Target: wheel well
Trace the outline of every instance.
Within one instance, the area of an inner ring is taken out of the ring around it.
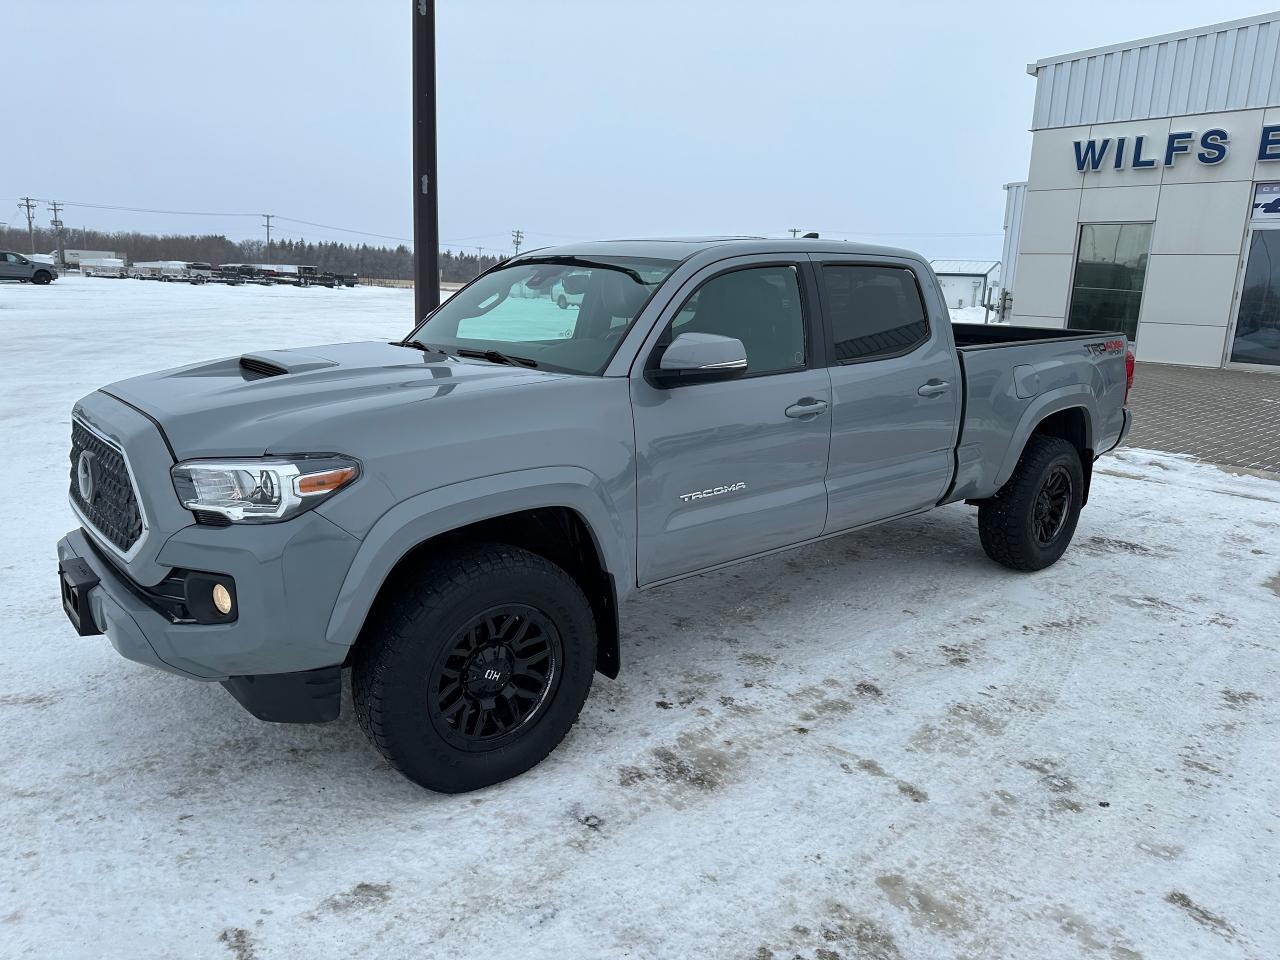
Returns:
[[[1094,457],[1089,440],[1089,423],[1087,410],[1083,407],[1071,407],[1054,413],[1041,420],[1031,434],[1047,435],[1067,440],[1075,447],[1079,455],[1084,478],[1083,503],[1088,503]]]
[[[439,534],[419,544],[405,555],[387,577],[378,597],[401,571],[417,563],[427,554],[472,543],[498,543],[519,547],[544,557],[569,573],[584,592],[595,616],[597,631],[597,671],[611,678],[617,678],[620,666],[617,592],[612,576],[605,567],[590,528],[577,511],[564,507],[545,507],[494,517]]]

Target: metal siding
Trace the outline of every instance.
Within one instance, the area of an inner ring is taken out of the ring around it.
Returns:
[[[1277,32],[1273,23],[1259,26],[1248,95],[1248,106],[1253,107],[1261,106],[1267,101],[1275,62],[1275,43]]]
[[[1113,53],[1104,55],[1103,76],[1099,100],[1099,121],[1106,121],[1114,120],[1116,113],[1116,101],[1119,82],[1120,57]]]
[[[1006,201],[1003,230],[1004,234],[999,286],[1001,290],[1012,291],[1016,274],[1024,205],[1027,185],[1025,181],[1005,184]]]
[[[1191,68],[1195,43],[1194,39],[1183,39],[1176,42],[1170,86],[1171,94],[1169,105],[1170,114],[1175,115],[1188,113],[1190,90]]]
[[[1102,71],[1101,58],[1091,57],[1086,61],[1085,66],[1083,88],[1083,103],[1099,103],[1101,91],[1101,77]]]
[[[1028,68],[1038,78],[1032,130],[1263,107],[1280,105],[1280,17],[1275,14],[1043,61]]]
[[[1220,111],[1226,109],[1225,104],[1229,102],[1227,94],[1229,89],[1231,70],[1234,63],[1235,43],[1233,33],[1222,32],[1215,35],[1214,62],[1210,79],[1209,100],[1209,111]]]

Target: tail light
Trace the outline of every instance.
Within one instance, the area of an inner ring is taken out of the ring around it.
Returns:
[[[1125,359],[1126,373],[1126,388],[1124,398],[1124,405],[1127,406],[1129,394],[1133,386],[1135,369],[1135,356],[1132,350],[1127,350]]]

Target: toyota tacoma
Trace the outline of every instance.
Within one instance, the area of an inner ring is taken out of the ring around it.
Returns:
[[[405,776],[436,791],[461,792],[527,771],[556,747],[576,720],[596,673],[619,675],[620,608],[637,591],[959,501],[977,506],[980,541],[990,559],[1015,571],[1039,571],[1063,555],[1089,496],[1093,462],[1125,438],[1134,359],[1123,333],[953,324],[928,262],[909,251],[808,239],[614,240],[526,252],[477,277],[396,342],[357,342],[251,353],[122,380],[76,402],[71,425],[70,503],[80,525],[57,544],[63,607],[80,635],[104,634],[122,656],[192,679],[219,682],[250,712],[269,722],[324,722],[338,717],[343,670],[349,672],[356,716],[374,746]],[[577,310],[560,310],[550,290],[582,289]]]

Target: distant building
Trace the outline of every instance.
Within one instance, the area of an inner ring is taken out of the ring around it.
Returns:
[[[997,260],[932,260],[931,265],[938,278],[947,306],[953,308],[981,307],[988,302],[988,294],[998,285],[1001,262]]]

